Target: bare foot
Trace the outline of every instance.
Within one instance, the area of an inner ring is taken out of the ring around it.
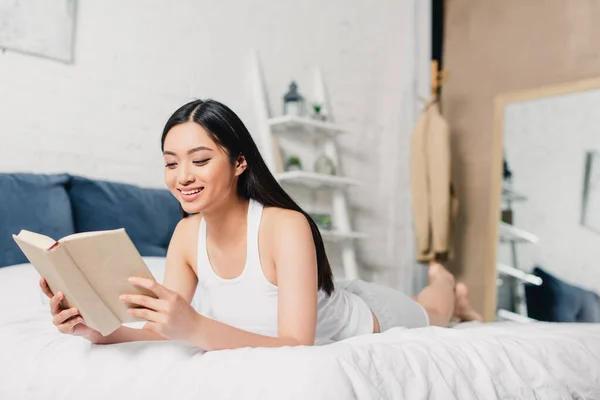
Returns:
[[[427,287],[420,292],[417,300],[426,310],[429,316],[431,325],[447,327],[454,314],[455,298],[455,280],[453,275],[439,263],[433,262],[429,264],[428,272],[429,280]]]
[[[455,285],[455,298],[454,317],[464,322],[469,321],[477,321],[482,322],[483,320],[482,316],[473,309],[469,302],[468,297],[468,288],[464,283],[460,282]]]
[[[433,284],[434,282],[441,281],[451,284],[453,288],[455,284],[455,279],[453,275],[442,265],[434,262],[429,265],[428,275],[430,280],[430,284]]]

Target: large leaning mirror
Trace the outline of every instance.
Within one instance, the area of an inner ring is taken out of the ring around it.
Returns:
[[[492,226],[496,235],[494,258],[497,281],[495,292],[498,318],[522,321],[539,320],[559,322],[600,322],[600,262],[599,258],[600,250],[600,79],[592,79],[514,93],[502,94],[495,101],[495,142],[493,166]]]

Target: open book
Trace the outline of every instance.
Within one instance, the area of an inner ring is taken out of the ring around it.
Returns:
[[[86,325],[98,331],[105,336],[113,332],[124,323],[141,321],[128,314],[127,309],[133,306],[119,301],[119,295],[137,293],[156,297],[153,293],[128,283],[128,278],[134,276],[155,279],[124,229],[80,233],[67,236],[57,241],[46,236],[24,230],[17,235],[12,236],[23,252],[42,277],[44,277],[53,293],[62,291],[66,297],[62,304],[66,307],[77,307]]]

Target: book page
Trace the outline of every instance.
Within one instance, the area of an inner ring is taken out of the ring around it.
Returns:
[[[64,248],[60,245],[49,251],[31,244],[28,237],[19,235],[19,236],[12,235],[18,245],[39,274],[46,279],[51,290],[55,294],[60,290],[66,295],[62,305],[68,308],[76,306],[88,326],[99,331],[104,335],[108,335],[120,326],[120,322],[112,312],[103,302],[84,276],[73,262]]]
[[[156,297],[152,292],[135,286],[128,282],[129,277],[134,276],[155,279],[124,229],[117,230],[105,231],[95,235],[85,235],[62,242],[73,260],[107,306],[122,323],[141,321],[139,318],[135,318],[128,314],[127,310],[130,306],[120,301],[119,296],[123,294],[144,294],[152,297]]]
[[[60,243],[64,243],[70,241],[82,238],[90,237],[99,236],[105,235],[110,232],[114,232],[111,230],[107,230],[109,231],[99,231],[81,232],[72,234],[64,237],[59,240]]]
[[[26,242],[33,246],[37,247],[37,248],[46,250],[50,248],[57,243],[55,240],[45,235],[40,234],[25,230],[21,230],[17,237],[21,240]],[[15,235],[12,236],[15,238]]]

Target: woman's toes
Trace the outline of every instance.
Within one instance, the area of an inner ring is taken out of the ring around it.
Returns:
[[[462,282],[460,282],[455,285],[455,290],[456,296],[458,300],[462,300],[464,299],[467,303],[468,301],[468,287]]]
[[[428,274],[429,277],[432,282],[436,280],[440,280],[442,279],[451,282],[454,286],[454,276],[444,267],[438,263],[431,263],[429,267]]]
[[[464,321],[483,321],[482,316],[476,311],[472,307],[469,302],[468,297],[468,288],[465,283],[460,282],[456,284],[455,289],[456,302],[455,307],[455,316]]]

